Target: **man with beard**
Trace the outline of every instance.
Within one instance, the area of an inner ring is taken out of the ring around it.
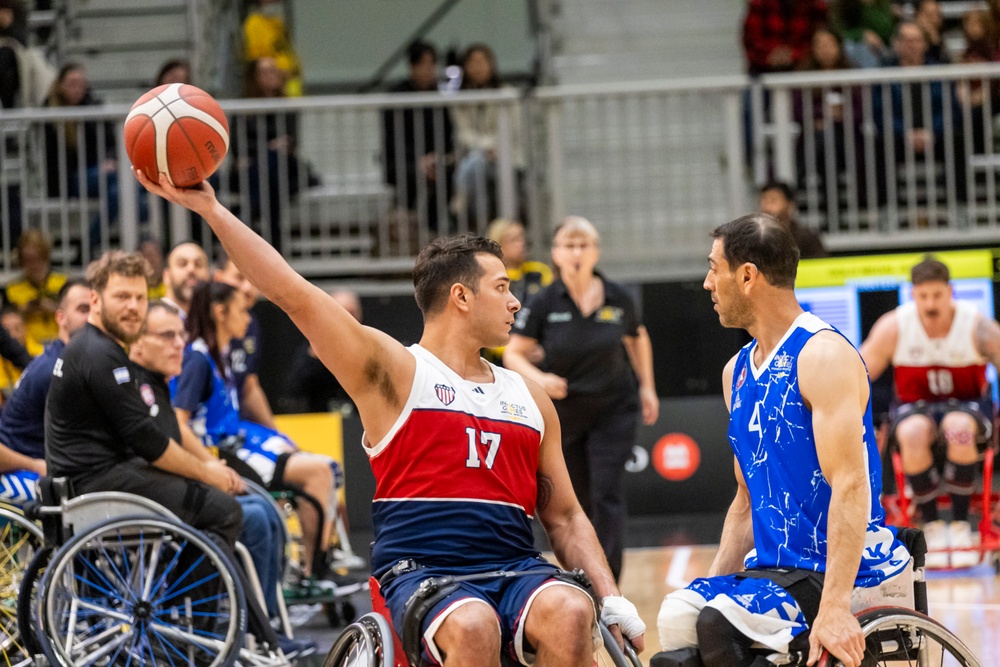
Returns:
[[[860,349],[873,381],[879,377],[891,363],[894,367],[895,400],[890,412],[890,428],[901,452],[903,467],[924,523],[923,529],[930,552],[952,548],[951,567],[970,567],[980,562],[978,551],[960,551],[974,547],[968,518],[970,497],[974,489],[979,447],[989,438],[992,404],[986,372],[987,361],[1000,367],[1000,324],[978,312],[973,303],[954,300],[948,266],[929,256],[911,269],[913,300],[880,317]],[[937,499],[940,481],[931,446],[942,440],[945,444],[944,489],[951,495],[952,519],[950,525],[938,519]],[[929,553],[926,560],[927,567],[948,567],[948,553]]]
[[[816,663],[824,647],[847,667],[858,667],[865,652],[864,636],[853,611],[875,599],[913,592],[906,549],[886,526],[879,501],[880,469],[871,416],[870,385],[861,357],[842,334],[800,307],[793,293],[799,254],[790,231],[771,216],[753,213],[716,228],[704,287],[709,290],[723,326],[746,329],[754,338],[727,364],[723,373],[724,396],[731,413],[728,435],[735,456],[736,496],[727,514],[718,552],[707,576],[665,597],[658,616],[661,644],[674,664],[688,664],[683,653],[698,645],[705,667],[771,664],[750,651],[755,642],[777,653],[808,651],[809,664]]]
[[[164,298],[167,302],[180,310],[182,317],[186,316],[194,288],[201,282],[208,281],[210,277],[209,268],[209,260],[204,250],[198,244],[188,241],[177,244],[168,254],[166,267],[163,273],[163,282],[166,289]]]
[[[165,507],[185,523],[216,537],[235,563],[232,549],[242,528],[242,513],[238,502],[230,496],[243,490],[243,480],[221,461],[201,461],[161,429],[135,381],[136,370],[126,350],[141,337],[148,306],[147,264],[141,255],[110,250],[88,267],[86,277],[91,287],[88,323],[73,337],[54,366],[46,404],[45,423],[46,462],[50,477],[67,477],[75,494],[99,491],[121,491],[145,497]],[[253,595],[246,598],[251,631],[265,644],[277,648],[277,638]]]

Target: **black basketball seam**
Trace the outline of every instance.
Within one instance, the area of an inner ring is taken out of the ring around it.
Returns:
[[[182,125],[179,124],[180,130],[185,137],[192,148],[201,166],[203,172],[207,172],[208,170],[200,153],[199,147],[195,143]],[[171,103],[187,99],[183,97],[180,97],[176,100],[175,100],[169,104],[165,104],[161,110],[167,111],[176,122],[181,117],[176,116],[170,108]],[[158,95],[156,99],[160,99]],[[169,134],[169,126],[168,128],[168,136]]]

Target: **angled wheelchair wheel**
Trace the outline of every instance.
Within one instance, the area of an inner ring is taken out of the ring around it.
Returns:
[[[893,607],[874,608],[859,615],[859,621],[865,636],[866,648],[862,667],[880,667],[900,665],[918,665],[922,667],[980,667],[981,663],[958,638],[940,623],[916,611]],[[828,667],[842,667],[842,662],[831,658],[824,664]]]
[[[323,663],[323,667],[394,667],[393,637],[392,631],[384,617],[376,613],[368,613],[346,627],[338,637]]]
[[[18,607],[21,584],[32,560],[37,552],[42,549],[43,539],[40,527],[27,519],[18,511],[13,508],[0,507],[0,648],[3,665],[26,665],[31,663],[31,651],[25,645],[18,621]]]
[[[167,517],[132,516],[112,519],[82,530],[54,554],[41,580],[38,614],[40,625],[39,644],[52,665],[196,665],[200,667],[225,667],[234,663],[243,644],[246,627],[244,593],[229,558],[207,536]]]
[[[50,546],[43,546],[35,555],[24,572],[19,594],[17,609],[17,620],[24,650],[31,656],[37,656],[43,654],[38,639],[38,623],[37,606],[39,586],[42,577],[51,559],[54,549]]]

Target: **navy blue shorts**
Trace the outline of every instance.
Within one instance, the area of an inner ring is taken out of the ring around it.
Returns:
[[[497,578],[460,582],[457,589],[436,603],[425,616],[421,625],[423,658],[432,665],[442,665],[442,657],[433,641],[434,633],[450,612],[464,604],[477,600],[487,603],[497,614],[501,632],[501,647],[510,657],[528,665],[524,656],[533,653],[533,648],[527,645],[522,624],[533,596],[543,588],[553,585],[572,585],[552,578],[558,571],[557,567],[540,558],[529,558],[524,560],[470,568],[424,568],[403,574],[387,582],[382,592],[392,617],[393,627],[402,636],[405,605],[422,581],[433,577],[466,575],[495,571],[537,571],[537,574],[506,578]]]

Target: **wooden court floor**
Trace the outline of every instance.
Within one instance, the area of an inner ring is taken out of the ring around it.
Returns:
[[[930,615],[947,627],[966,643],[984,666],[1000,667],[1000,580],[989,561],[974,568],[963,571],[927,572]],[[656,627],[656,616],[663,597],[669,592],[682,587],[695,578],[706,575],[716,551],[715,545],[631,548],[626,550],[620,587],[624,595],[635,604],[647,626],[646,642],[648,647],[641,657],[644,665],[659,648]]]

